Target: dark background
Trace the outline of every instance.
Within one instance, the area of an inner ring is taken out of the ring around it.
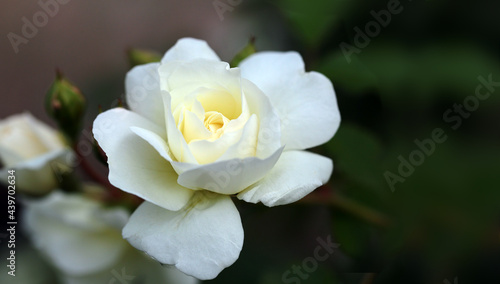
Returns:
[[[357,28],[364,30],[374,19],[373,14],[387,9],[389,1],[357,1],[349,0],[309,1],[295,0],[263,1],[242,1],[220,19],[212,1],[191,0],[183,1],[72,1],[60,7],[60,11],[26,44],[21,44],[17,55],[6,37],[10,31],[21,35],[22,17],[31,18],[40,8],[36,1],[2,1],[0,10],[2,41],[0,48],[0,85],[2,89],[1,117],[28,110],[46,122],[50,122],[43,109],[44,94],[52,82],[56,66],[86,94],[89,104],[85,126],[90,126],[100,104],[107,110],[117,98],[122,97],[125,73],[129,70],[124,50],[131,47],[149,48],[164,53],[179,37],[191,36],[206,40],[222,59],[228,61],[243,47],[250,36],[256,36],[258,50],[297,50],[304,56],[307,69],[322,72],[331,79],[336,89],[342,120],[339,131],[330,142],[313,150],[333,158],[335,166],[329,185],[320,189],[310,198],[292,205],[273,208],[237,202],[245,231],[245,243],[239,260],[209,283],[282,283],[285,272],[314,254],[318,237],[325,239],[330,236],[340,247],[299,283],[500,283],[500,189],[498,185],[500,152],[499,101],[498,89],[460,117],[454,110],[455,106],[473,100],[480,76],[500,83],[499,49],[500,39],[499,1],[400,1],[400,13],[391,15],[390,21],[371,37],[347,60],[340,47],[344,43],[356,47]],[[441,128],[448,138],[433,149],[403,182],[396,182],[393,191],[384,176],[388,171],[398,175],[399,157],[408,161],[411,152],[420,149],[414,141],[430,139],[435,128]]]

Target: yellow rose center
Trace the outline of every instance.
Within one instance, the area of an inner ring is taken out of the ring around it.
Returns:
[[[210,111],[205,113],[204,122],[204,126],[210,131],[214,134],[219,134],[218,137],[223,132],[224,128],[224,127],[230,120],[221,113],[216,111]]]

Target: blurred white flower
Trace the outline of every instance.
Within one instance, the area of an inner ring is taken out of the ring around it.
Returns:
[[[268,206],[287,204],[298,200],[329,180],[333,167],[331,159],[302,150],[325,143],[334,135],[341,121],[333,87],[329,79],[317,72],[305,72],[304,62],[297,52],[260,52],[249,57],[236,68],[229,68],[204,41],[186,38],[178,41],[164,56],[161,62],[137,66],[128,73],[126,79],[126,97],[131,111],[121,108],[112,109],[99,115],[94,122],[93,133],[108,157],[110,182],[115,186],[147,200],[134,213],[123,231],[123,236],[134,246],[144,251],[160,262],[174,265],[182,271],[201,279],[212,279],[238,258],[243,242],[243,230],[238,212],[231,199],[231,195],[251,203],[261,202]]]
[[[55,191],[42,199],[30,200],[25,202],[26,207],[24,211],[22,224],[34,244],[59,272],[59,277],[63,283],[70,284],[121,283],[126,280],[130,283],[165,283],[186,284],[197,283],[196,279],[187,276],[174,269],[166,270],[160,265],[133,248],[121,236],[121,230],[129,217],[129,213],[121,208],[107,208],[98,202],[80,195]]]
[[[58,178],[54,171],[62,170],[61,167],[68,167],[73,157],[72,151],[65,144],[61,136],[52,128],[38,120],[28,113],[23,113],[11,116],[0,121],[0,159],[3,163],[3,167],[0,171],[0,181],[7,182],[7,171],[14,169],[16,177],[16,189],[26,193],[38,195],[44,194],[58,187]]]

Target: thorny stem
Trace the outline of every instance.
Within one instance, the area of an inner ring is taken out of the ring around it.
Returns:
[[[301,202],[305,203],[324,204],[332,206],[342,210],[368,222],[382,227],[388,227],[391,223],[388,218],[381,213],[376,211],[361,204],[338,193],[334,193],[334,192],[328,185],[324,185],[313,193],[301,200]]]

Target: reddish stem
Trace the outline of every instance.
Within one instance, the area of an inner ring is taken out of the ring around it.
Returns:
[[[119,199],[122,195],[122,191],[112,185],[107,178],[103,176],[96,171],[85,157],[79,150],[75,142],[75,144],[73,147],[74,152],[76,153],[81,166],[85,173],[92,179],[110,190],[108,192],[111,200]]]

